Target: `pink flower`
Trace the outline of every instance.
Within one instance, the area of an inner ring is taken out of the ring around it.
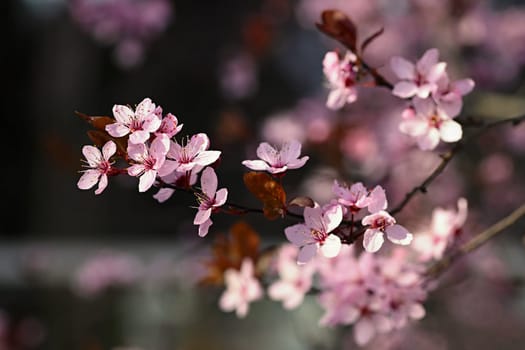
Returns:
[[[325,257],[333,257],[337,256],[341,248],[341,241],[339,237],[330,233],[339,226],[342,220],[343,213],[340,205],[329,205],[322,208],[318,206],[312,208],[306,207],[304,213],[305,223],[290,226],[285,229],[285,235],[289,241],[300,248],[298,255],[297,262],[303,264],[312,259],[316,254],[319,248]]]
[[[83,147],[82,151],[87,161],[89,169],[84,171],[77,184],[78,188],[84,190],[92,188],[95,184],[99,183],[98,189],[94,191],[96,195],[102,193],[108,184],[108,178],[107,176],[112,170],[110,159],[116,152],[116,145],[113,141],[109,141],[102,147],[102,154],[97,147],[87,145]]]
[[[391,68],[401,81],[396,83],[392,92],[394,95],[403,98],[409,98],[416,96],[424,99],[437,89],[437,82],[445,73],[446,63],[442,62],[438,62],[439,53],[437,49],[429,49],[415,65],[403,58],[396,56],[391,59]]]
[[[462,98],[465,95],[471,92],[475,85],[474,81],[471,79],[464,79],[451,82],[450,81],[447,74],[444,74],[437,82],[437,89],[432,96],[441,111],[449,117],[453,118],[459,115],[463,105]]]
[[[284,308],[289,310],[298,307],[302,302],[306,293],[310,290],[312,283],[312,278],[315,271],[315,264],[310,263],[303,265],[298,265],[296,261],[298,250],[296,246],[286,244],[281,247],[277,259],[277,269],[280,279],[271,284],[268,289],[268,294],[271,299],[275,300],[282,301]]]
[[[410,108],[404,111],[403,116],[404,119],[399,126],[400,131],[415,138],[421,150],[432,150],[437,147],[440,139],[446,142],[454,142],[459,141],[462,137],[462,129],[461,125],[452,119],[446,114],[430,99],[421,99],[416,97],[413,100],[414,109]]]
[[[256,152],[260,160],[246,160],[241,163],[252,170],[261,171],[267,171],[272,174],[282,173],[289,169],[297,169],[303,166],[309,158],[307,155],[299,159],[301,151],[301,143],[294,140],[287,142],[285,142],[280,150],[274,148],[266,142],[261,143],[258,147]]]
[[[334,194],[338,197],[338,203],[348,208],[353,214],[368,206],[369,213],[374,213],[378,211],[386,209],[387,205],[386,195],[384,189],[380,186],[376,186],[371,192],[360,182],[355,183],[349,188],[345,185],[347,184],[341,185],[336,181],[334,181],[333,190]]]
[[[146,192],[154,183],[158,172],[160,177],[161,176],[165,175],[166,171],[163,167],[169,147],[169,138],[165,135],[161,135],[154,139],[149,148],[144,144],[140,143],[136,144],[132,143],[128,143],[128,147],[127,151],[130,158],[137,162],[128,168],[128,174],[131,176],[140,176],[139,185],[139,192]]]
[[[366,251],[371,252],[375,252],[379,250],[384,242],[383,236],[386,233],[388,239],[395,244],[408,245],[412,241],[413,235],[406,230],[403,226],[396,224],[396,220],[387,212],[382,210],[367,216],[362,219],[362,225],[369,226],[366,230],[364,236],[363,245]]]
[[[155,106],[149,98],[146,98],[137,106],[135,112],[127,106],[121,105],[114,105],[113,109],[113,113],[117,123],[110,124],[106,126],[106,130],[112,137],[122,137],[129,134],[129,142],[136,144],[145,142],[150,138],[150,134],[158,130],[161,124],[161,120],[155,113]]]
[[[219,305],[223,311],[231,311],[235,310],[238,317],[242,318],[246,316],[249,310],[249,304],[254,301],[262,298],[263,294],[262,288],[259,282],[254,276],[254,269],[252,260],[245,258],[242,263],[240,271],[233,269],[227,269],[224,275],[226,289],[220,298]]]
[[[193,222],[195,225],[199,225],[199,236],[204,237],[208,232],[208,230],[212,223],[210,216],[211,216],[213,210],[215,210],[226,202],[228,193],[227,189],[223,188],[217,191],[218,181],[215,171],[210,166],[204,169],[201,178],[201,183],[202,193],[199,197],[200,204],[196,215]]]
[[[327,79],[331,91],[326,104],[328,108],[335,110],[342,108],[347,103],[352,103],[356,101],[357,97],[357,91],[355,87],[357,79],[357,73],[356,68],[354,65],[357,59],[355,55],[349,51],[346,53],[345,57],[341,60],[338,53],[334,51],[326,53],[326,54],[323,60],[323,71]]]
[[[420,261],[427,261],[433,259],[440,259],[444,254],[446,250],[458,235],[467,218],[468,204],[466,199],[460,198],[457,203],[458,209],[457,211],[450,209],[437,208],[433,211],[430,229],[428,233],[416,235],[414,242],[414,247],[420,254]]]
[[[159,136],[161,134],[166,134],[170,139],[181,131],[183,124],[178,125],[178,120],[173,114],[169,113],[162,119],[160,126],[155,133],[155,135]]]
[[[186,145],[183,146],[176,142],[171,142],[171,146],[167,155],[170,160],[167,160],[167,168],[169,169],[168,173],[176,170],[180,172],[189,171],[198,166],[204,167],[213,163],[218,159],[221,153],[220,151],[209,151],[210,141],[207,135],[203,133],[198,133],[200,134],[193,135]]]

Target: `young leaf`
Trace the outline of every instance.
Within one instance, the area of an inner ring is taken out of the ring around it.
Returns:
[[[297,197],[293,198],[295,199],[290,200],[288,204],[291,205],[299,206],[300,207],[309,207],[313,208],[315,205],[314,201],[309,197],[304,196],[301,196]]]
[[[213,245],[212,250],[212,259],[205,263],[209,273],[200,281],[203,284],[220,285],[224,283],[223,278],[224,273],[228,268],[239,269],[245,257],[249,257],[255,264],[259,257],[259,253],[260,238],[256,231],[249,225],[243,221],[239,221],[230,228],[229,236],[223,235],[219,235]]]
[[[99,130],[105,131],[105,127],[106,125],[115,123],[115,119],[112,118],[107,116],[90,116],[86,114],[76,111],[75,110],[75,114],[81,118],[86,121],[94,127]]]
[[[286,194],[282,186],[269,175],[265,173],[254,172],[250,172],[245,174],[243,178],[246,186],[251,193],[263,203],[263,208],[264,214],[270,221],[284,216],[286,205]]]
[[[346,15],[342,12],[337,10],[326,10],[322,12],[321,19],[321,23],[316,24],[318,29],[327,35],[339,41],[354,53],[356,52],[357,34],[357,29],[353,21]]]

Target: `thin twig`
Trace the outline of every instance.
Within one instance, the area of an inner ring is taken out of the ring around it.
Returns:
[[[416,186],[406,193],[404,199],[394,208],[389,212],[393,215],[399,213],[412,199],[418,192],[427,193],[427,187],[441,174],[452,159],[462,148],[464,144],[478,137],[482,133],[491,128],[494,127],[509,123],[515,126],[524,121],[525,119],[525,114],[515,117],[502,119],[494,121],[479,124],[480,128],[473,134],[454,145],[451,150],[442,155],[441,156],[442,160],[440,163],[428,177],[424,179],[422,183]]]
[[[510,214],[499,221],[461,246],[453,253],[444,257],[429,267],[425,274],[428,277],[436,277],[444,271],[454,262],[461,257],[473,251],[494,237],[505,231],[505,230],[512,225],[525,215],[525,203]]]

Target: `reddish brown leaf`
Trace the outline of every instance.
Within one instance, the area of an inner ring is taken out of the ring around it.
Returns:
[[[342,12],[337,10],[324,10],[321,16],[321,23],[316,24],[319,30],[340,42],[353,52],[356,52],[357,34],[357,29],[353,21],[346,15]]]
[[[286,205],[286,194],[282,186],[270,176],[266,173],[250,172],[245,174],[243,178],[246,186],[251,193],[263,203],[263,208],[264,214],[270,221],[284,216]]]
[[[376,39],[384,33],[384,27],[381,27],[380,29],[373,33],[365,39],[361,45],[361,53],[363,53],[368,46],[369,45]]]
[[[105,131],[105,127],[106,125],[115,123],[115,119],[112,118],[107,116],[90,116],[86,114],[76,111],[75,114],[81,118],[86,121],[94,127],[99,130]]]
[[[229,236],[223,235],[218,236],[212,247],[212,259],[206,262],[208,273],[200,282],[206,284],[220,285],[224,283],[223,278],[224,273],[228,268],[240,269],[243,259],[248,257],[256,264],[260,254],[259,250],[260,240],[259,235],[255,232],[251,226],[241,220],[230,228]]]
[[[289,205],[293,205],[301,207],[309,207],[313,208],[315,205],[314,200],[309,197],[304,196],[300,196],[290,200]]]

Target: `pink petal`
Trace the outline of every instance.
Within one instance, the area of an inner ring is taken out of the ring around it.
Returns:
[[[193,159],[194,163],[200,166],[205,166],[209,165],[213,163],[218,160],[221,154],[221,151],[204,151],[200,153]]]
[[[135,114],[129,107],[122,105],[114,105],[113,110],[113,114],[118,123],[127,125],[131,124],[132,120],[135,116]],[[106,129],[107,131],[107,127],[106,125]]]
[[[142,126],[143,129],[151,133],[156,132],[160,127],[162,122],[160,118],[154,114],[151,114],[150,116],[146,118]]]
[[[97,167],[101,160],[102,160],[101,153],[99,149],[93,146],[88,145],[84,145],[82,149],[82,152],[88,163],[91,167]]]
[[[208,167],[204,169],[204,170],[201,177],[201,186],[202,190],[209,198],[213,198],[217,189],[218,183],[217,177],[215,172],[212,167]]]
[[[268,165],[265,161],[261,160],[246,160],[242,162],[242,164],[250,169],[258,171],[264,171],[268,170],[269,166]]]
[[[439,55],[439,51],[437,49],[433,48],[426,51],[423,56],[419,59],[416,65],[417,71],[424,76],[426,76],[430,71],[438,62]]]
[[[398,78],[405,80],[414,80],[416,76],[415,68],[414,64],[407,60],[398,56],[394,56],[396,57],[392,57],[390,63],[392,71],[396,74]]]
[[[210,207],[209,209],[203,210],[199,209],[197,212],[193,222],[193,224],[198,225],[200,225],[207,221],[210,218],[212,210]]]
[[[107,186],[108,184],[108,178],[106,174],[102,174],[100,178],[99,184],[97,189],[95,192],[96,195],[98,195],[102,193]]]
[[[190,140],[190,141],[186,146],[188,153],[189,154],[193,156],[199,153],[206,151],[209,147],[210,142],[208,136],[204,133],[198,133],[200,134],[193,135]]]
[[[137,130],[130,134],[129,138],[129,142],[135,144],[139,144],[144,143],[149,140],[150,136],[150,134],[148,131],[142,130]]]
[[[457,215],[454,221],[455,226],[457,227],[461,227],[466,222],[468,211],[468,203],[466,199],[461,197],[458,201],[457,206],[458,204],[458,210]]]
[[[384,233],[379,230],[375,229],[367,229],[365,232],[363,241],[363,245],[366,251],[373,253],[378,251],[380,249],[384,242],[383,234]]]
[[[463,96],[471,92],[475,86],[475,82],[471,79],[461,79],[463,80],[459,80],[452,83],[452,90]]]
[[[368,211],[371,213],[375,213],[386,209],[388,204],[387,205],[387,201],[385,191],[382,187],[378,185],[372,191],[369,196],[370,200],[369,204],[368,205]]]
[[[463,105],[462,98],[458,94],[454,93],[449,93],[449,94],[442,96],[438,100],[438,106],[442,113],[448,117],[453,118],[460,114]]]
[[[424,318],[424,317],[426,313],[424,307],[420,304],[419,304],[415,303],[417,304],[412,304],[409,309],[409,314],[412,319],[418,320]]]
[[[462,128],[460,124],[455,121],[451,119],[443,122],[442,123],[439,128],[441,139],[446,142],[454,142],[459,141],[462,137]]]
[[[202,237],[206,236],[209,230],[209,229],[213,223],[211,219],[209,219],[203,223],[199,225],[198,234],[201,238]]]
[[[399,126],[399,130],[403,133],[414,137],[419,136],[427,132],[428,126],[428,120],[418,117],[415,118],[406,120],[401,122]]]
[[[302,224],[298,224],[285,228],[285,234],[288,240],[292,243],[297,246],[302,246],[314,242],[310,233],[310,229],[306,225]]]
[[[343,215],[342,208],[340,205],[332,205],[325,210],[322,216],[323,224],[324,229],[325,227],[326,233],[327,233],[331,232],[339,226],[342,220]]]
[[[325,227],[323,217],[323,210],[321,207],[317,206],[313,208],[307,207],[306,207],[303,214],[305,221],[306,226],[307,226],[314,229],[318,231],[324,231]]]
[[[150,98],[144,98],[139,104],[136,108],[135,113],[140,120],[143,120],[151,114],[155,112],[156,107],[154,103],[153,104]]]
[[[433,91],[435,91],[437,87],[435,84],[431,83],[427,83],[419,86],[417,90],[416,96],[422,99],[427,99]]]
[[[354,326],[354,338],[356,342],[359,346],[363,346],[367,344],[372,339],[375,334],[375,328],[373,324],[370,319],[365,317],[360,319]]]
[[[168,151],[170,147],[170,141],[166,134],[161,134],[155,138],[151,144],[150,149],[150,154],[156,159],[160,159],[164,158]]]
[[[278,151],[272,147],[272,146],[265,142],[262,142],[258,147],[256,153],[259,158],[265,161],[271,165],[275,164],[279,161],[278,156]]]
[[[177,168],[178,167],[178,163],[174,161],[170,160],[165,160],[163,164],[158,170],[158,174],[160,177],[164,177],[169,175],[173,173]]]
[[[317,253],[318,248],[317,244],[313,243],[315,244],[308,244],[300,248],[297,258],[297,263],[300,264],[304,264],[310,261]]]
[[[170,145],[169,150],[167,154],[167,156],[173,159],[180,160],[181,156],[182,156],[183,148],[180,144],[176,143],[177,142],[170,141]]]
[[[78,189],[86,190],[92,188],[99,180],[99,178],[101,174],[98,170],[91,169],[86,171],[85,171],[79,180],[77,184]]]
[[[406,230],[403,226],[396,224],[386,228],[386,232],[387,238],[395,244],[406,245],[410,244],[413,238],[413,235]]]
[[[128,143],[127,152],[129,157],[134,160],[138,162],[143,162],[148,156],[148,151],[146,145],[142,143],[138,143],[136,144],[132,143]]]
[[[348,96],[347,95],[344,88],[338,88],[333,90],[329,93],[328,98],[326,104],[327,107],[332,110],[336,110],[340,109],[346,104]]]
[[[445,73],[446,69],[446,62],[442,62],[437,64],[432,67],[431,68],[426,76],[427,81],[431,83],[435,83],[441,79]]]
[[[440,134],[438,130],[435,128],[430,128],[427,133],[418,137],[417,140],[418,145],[421,150],[432,150],[436,148],[439,143],[440,138]]]
[[[302,167],[309,159],[309,157],[307,156],[302,157],[302,158],[290,161],[287,165],[288,169],[297,169]]]
[[[392,94],[401,98],[409,98],[413,96],[417,93],[418,89],[418,87],[412,82],[405,81],[401,81],[397,83],[396,83],[392,92]]]
[[[342,245],[341,241],[339,237],[333,234],[330,234],[325,240],[321,246],[320,249],[322,253],[325,257],[330,258],[336,257],[339,253],[341,249]]]
[[[223,188],[216,192],[215,197],[215,203],[214,207],[218,207],[224,205],[226,202],[228,194],[228,190],[225,188]]]
[[[172,195],[175,191],[174,189],[170,188],[162,188],[152,197],[155,199],[160,203],[162,203],[168,200]]]
[[[109,160],[111,156],[113,156],[116,152],[116,145],[113,141],[109,141],[107,142],[106,142],[102,149],[102,153],[105,160]]]
[[[301,147],[302,147],[301,143],[296,140],[291,140],[291,141],[284,143],[279,153],[281,161],[287,165],[290,161],[295,160],[300,156],[301,152]]]
[[[127,171],[130,176],[138,176],[142,173],[143,173],[145,169],[144,165],[140,164],[135,164],[127,168]]]
[[[139,192],[144,192],[148,190],[154,184],[157,172],[154,170],[146,170],[142,176],[140,176],[139,183]]]

